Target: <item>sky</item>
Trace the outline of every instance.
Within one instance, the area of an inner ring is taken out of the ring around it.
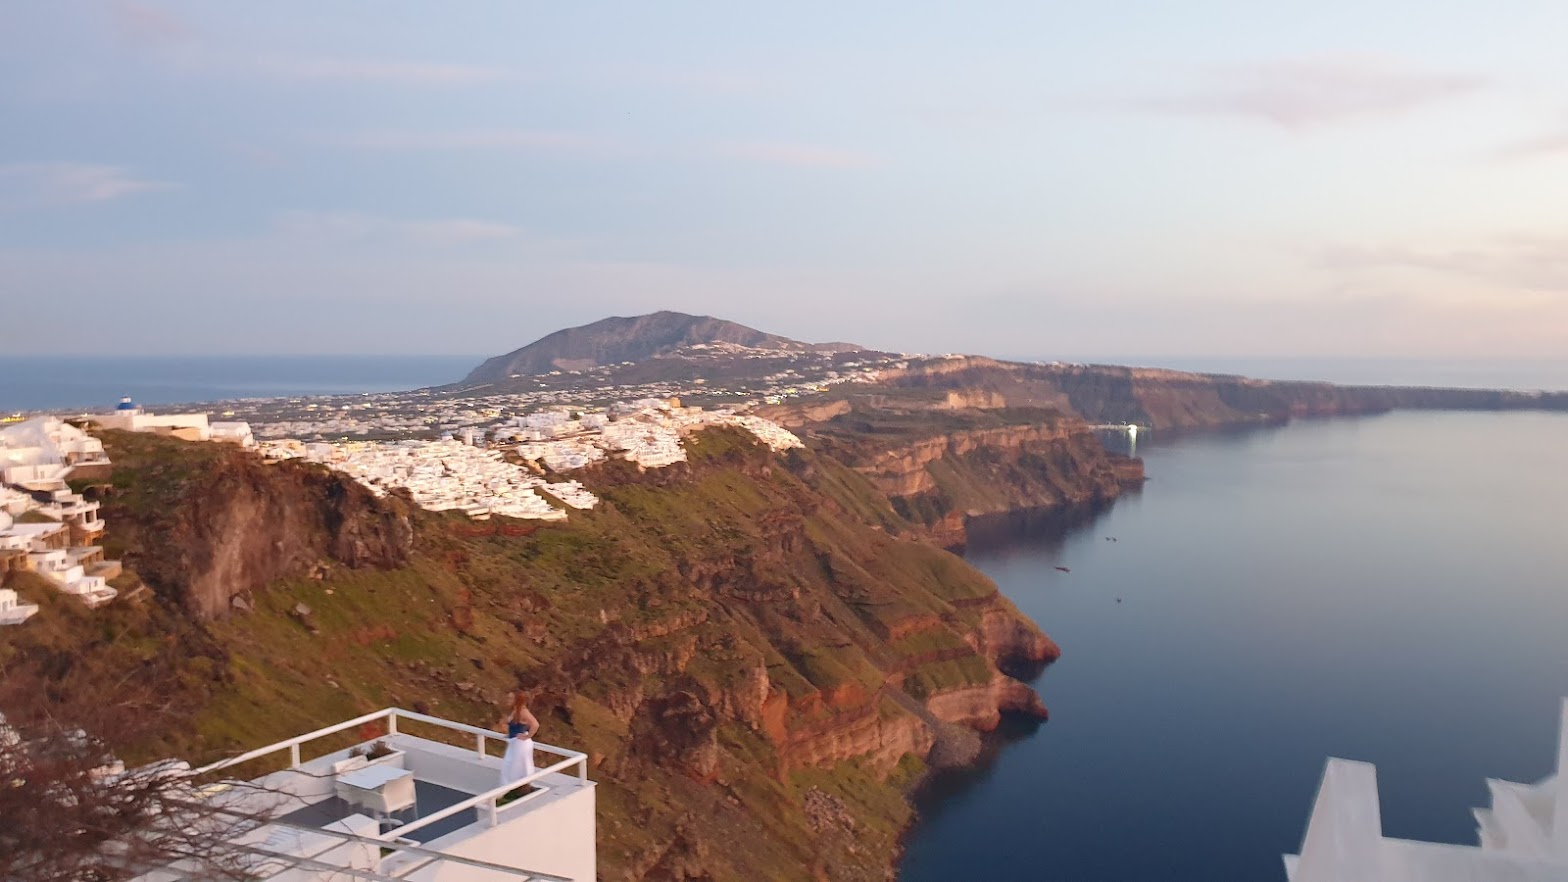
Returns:
[[[1426,0],[987,2],[419,2],[57,0],[0,4],[0,350],[9,354],[502,353],[561,327],[663,309],[715,315],[806,340],[851,340],[882,349],[1070,358],[1093,355],[1481,358],[1562,356],[1568,341],[1568,4],[1557,0]]]

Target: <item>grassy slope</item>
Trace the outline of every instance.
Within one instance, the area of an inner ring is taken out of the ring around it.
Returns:
[[[909,810],[901,795],[921,766],[910,756],[889,777],[852,759],[834,769],[783,769],[780,746],[752,719],[716,711],[717,766],[700,782],[681,758],[642,743],[648,699],[687,690],[717,709],[759,664],[796,710],[791,727],[830,723],[836,711],[821,695],[851,685],[884,716],[904,713],[876,694],[905,657],[961,648],[978,615],[948,602],[994,593],[991,583],[947,552],[892,534],[907,527],[859,475],[827,458],[797,452],[788,467],[737,432],[705,432],[692,446],[692,465],[642,475],[618,465],[592,478],[605,504],[524,536],[500,523],[421,513],[415,554],[408,566],[388,571],[330,566],[326,577],[282,579],[257,596],[255,611],[200,626],[158,605],[81,614],[43,589],[26,592],[48,603],[32,625],[0,636],[0,654],[20,666],[74,650],[83,688],[130,662],[174,671],[182,684],[187,722],[139,753],[209,759],[388,705],[427,707],[441,716],[489,726],[506,691],[520,680],[541,689],[542,739],[591,753],[600,787],[600,862],[604,879],[693,876],[702,867],[715,879],[803,879],[831,863],[834,878],[883,878]],[[114,479],[130,512],[182,504],[201,492],[200,474],[215,446],[141,438],[112,452],[122,464]],[[988,662],[974,656],[910,666],[911,692],[986,682],[993,672]],[[802,806],[813,788],[840,800],[854,821],[846,828],[812,826]],[[937,619],[936,626],[890,643],[882,635],[911,616]],[[301,602],[311,608],[309,627],[289,612]]]

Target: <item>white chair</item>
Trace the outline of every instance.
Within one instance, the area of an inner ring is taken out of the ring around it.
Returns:
[[[417,796],[414,776],[411,772],[398,766],[386,764],[365,764],[362,768],[349,769],[337,774],[335,788],[337,796],[351,806],[358,807],[379,818],[386,820],[395,813],[414,807],[417,815]]]
[[[366,794],[361,803],[366,808],[370,810],[379,818],[387,819],[402,811],[413,808],[416,821],[418,816],[415,779],[411,775],[392,780],[377,790]]]

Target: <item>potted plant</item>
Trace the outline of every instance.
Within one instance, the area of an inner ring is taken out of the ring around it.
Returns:
[[[406,752],[391,747],[385,740],[377,740],[363,751],[368,764],[397,763]]]

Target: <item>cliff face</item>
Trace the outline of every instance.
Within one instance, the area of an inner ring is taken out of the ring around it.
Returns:
[[[1026,509],[1081,505],[1112,500],[1125,486],[1142,481],[1142,463],[1109,454],[1083,425],[1017,426],[958,432],[915,442],[877,454],[860,469],[890,498],[903,515],[926,525],[932,538],[948,546],[963,545],[968,519]]]
[[[928,763],[962,762],[974,753],[975,731],[995,727],[1004,712],[1045,715],[1039,695],[1005,673],[1055,659],[1057,647],[962,560],[924,541],[866,475],[809,449],[777,457],[742,432],[708,431],[692,441],[690,462],[646,473],[615,462],[584,476],[603,504],[562,524],[536,526],[406,510],[400,501],[370,498],[324,470],[264,465],[234,448],[143,436],[107,438],[118,468],[104,490],[111,535],[128,562],[213,650],[194,660],[172,651],[155,661],[191,686],[189,726],[146,750],[203,760],[394,703],[488,725],[509,689],[521,682],[534,692],[542,740],[587,751],[600,787],[600,858],[603,879],[885,879],[910,809],[903,796]],[[152,617],[120,647],[171,642]],[[247,608],[218,618],[237,587],[249,587]],[[960,456],[973,456],[999,439],[977,437]],[[823,828],[823,805],[839,820]]]
[[[1018,407],[1009,406],[1006,396],[993,389],[938,387],[925,395],[872,390],[828,403],[810,400],[768,411],[769,416],[792,425],[811,444],[852,465],[892,501],[899,515],[921,527],[925,536],[950,548],[964,545],[968,523],[975,518],[1006,513],[1094,504],[1114,499],[1124,488],[1143,482],[1142,461],[1107,453],[1086,423],[1037,397]],[[941,373],[930,379],[943,382]]]
[[[88,492],[102,502],[102,513],[113,528],[108,537],[111,549],[123,549],[125,563],[156,591],[208,619],[228,613],[232,599],[261,590],[275,580],[298,576],[329,563],[385,569],[404,565],[411,550],[413,534],[408,505],[398,499],[378,498],[346,476],[296,462],[267,467],[254,456],[226,444],[191,444],[123,432],[105,432],[103,441],[115,466],[106,483],[91,484]]]
[[[1341,386],[1317,382],[1258,380],[1244,377],[1116,366],[1009,363],[975,356],[919,362],[884,379],[889,388],[937,392],[958,390],[993,395],[1010,407],[1056,407],[1092,423],[1130,423],[1157,428],[1194,428],[1282,421],[1295,417],[1378,413],[1396,409],[1451,409],[1474,410],[1527,409],[1568,410],[1568,393],[1530,393],[1488,390],[1399,387]]]

